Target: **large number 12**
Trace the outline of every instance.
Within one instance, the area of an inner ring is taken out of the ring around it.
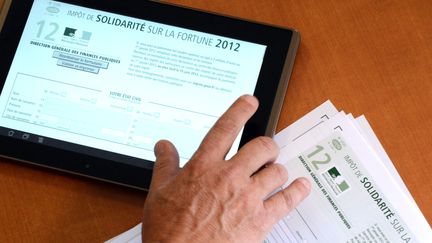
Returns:
[[[325,158],[324,160],[312,160],[311,162],[315,169],[318,170],[319,170],[319,164],[326,164],[330,162],[331,160],[330,154],[326,153],[324,154]],[[309,159],[314,156],[320,152],[325,148],[317,144],[316,148],[318,148],[308,155],[307,156]]]
[[[50,41],[55,41],[55,40],[52,36],[58,31],[59,27],[60,26],[56,23],[53,22],[49,23],[49,26],[52,26],[52,30],[46,35],[45,35],[44,39]],[[41,21],[36,24],[39,25],[39,29],[37,34],[37,38],[40,38],[42,34],[45,25],[45,21]]]

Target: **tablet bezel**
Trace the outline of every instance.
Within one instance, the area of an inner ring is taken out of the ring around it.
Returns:
[[[258,79],[254,94],[260,101],[259,109],[246,125],[240,144],[241,146],[255,137],[263,135],[273,136],[287,87],[300,37],[295,30],[276,27],[215,14],[168,4],[150,1],[126,1],[114,0],[107,2],[103,2],[96,0],[62,0],[62,2],[147,20],[213,34],[242,40],[260,44],[267,46],[262,67]],[[147,189],[150,183],[152,170],[154,162],[142,160],[135,158],[64,142],[60,147],[52,147],[19,138],[22,133],[17,130],[14,137],[8,137],[8,128],[0,128],[0,152],[1,156],[55,169],[143,189]],[[0,68],[0,84],[3,89],[6,78],[33,2],[32,0],[17,0],[11,1],[5,0],[5,7],[11,5],[0,34],[1,53],[2,58]],[[84,149],[91,149],[97,153],[101,153],[112,159],[105,159],[76,152]],[[144,163],[144,166],[137,167],[129,163],[117,162],[125,158],[136,163]],[[38,137],[30,133],[30,137]],[[46,144],[50,144],[49,138]]]

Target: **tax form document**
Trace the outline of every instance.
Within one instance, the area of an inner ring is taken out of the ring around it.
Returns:
[[[43,0],[35,0],[33,4],[0,95],[0,127],[40,135],[45,137],[131,157],[151,161],[155,160],[153,149],[156,142],[165,138],[175,143],[179,152],[181,167],[188,161],[210,128],[224,111],[241,95],[254,93],[267,47],[263,45],[234,39],[157,22],[113,13],[62,2]],[[235,42],[242,47],[236,52],[193,42],[186,38],[192,36],[217,41]],[[241,134],[234,143],[237,148],[240,142]],[[113,23],[125,23],[120,26]],[[236,153],[234,148],[230,153]]]
[[[362,135],[355,122],[343,113],[340,113],[317,126],[281,149],[278,162],[283,163],[292,176],[286,185],[301,176],[307,177],[312,183],[312,193],[296,209],[276,225],[266,239],[266,242],[431,242],[432,236],[430,227],[406,191],[398,183],[394,176]]]

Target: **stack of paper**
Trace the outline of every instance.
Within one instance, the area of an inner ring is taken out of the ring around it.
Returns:
[[[281,148],[281,152],[277,162],[284,164],[292,177],[287,185],[294,179],[301,176],[307,177],[312,183],[312,194],[288,216],[279,222],[267,237],[266,242],[425,242],[432,242],[432,230],[411,196],[388,156],[379,142],[364,116],[355,119],[352,115],[337,111],[329,100],[296,122],[276,135],[275,139]]]
[[[323,104],[296,122],[279,133],[274,138],[282,150],[277,162],[283,164],[289,172],[290,178],[285,187],[298,177],[306,177],[312,182],[312,193],[297,208],[275,226],[266,238],[266,242],[416,242],[432,242],[432,230],[417,206],[389,158],[363,115],[357,118],[339,111],[328,101]],[[141,242],[141,227],[138,225],[130,230],[112,239],[107,242]]]

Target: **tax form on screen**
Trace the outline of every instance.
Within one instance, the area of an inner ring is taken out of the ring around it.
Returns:
[[[35,0],[1,94],[0,103],[0,126],[139,158],[154,160],[153,149],[155,143],[161,139],[167,139],[176,144],[183,164],[190,157],[214,122],[236,98],[244,94],[253,94],[264,56],[266,46],[149,21],[48,0]],[[238,138],[233,149],[239,146]]]

